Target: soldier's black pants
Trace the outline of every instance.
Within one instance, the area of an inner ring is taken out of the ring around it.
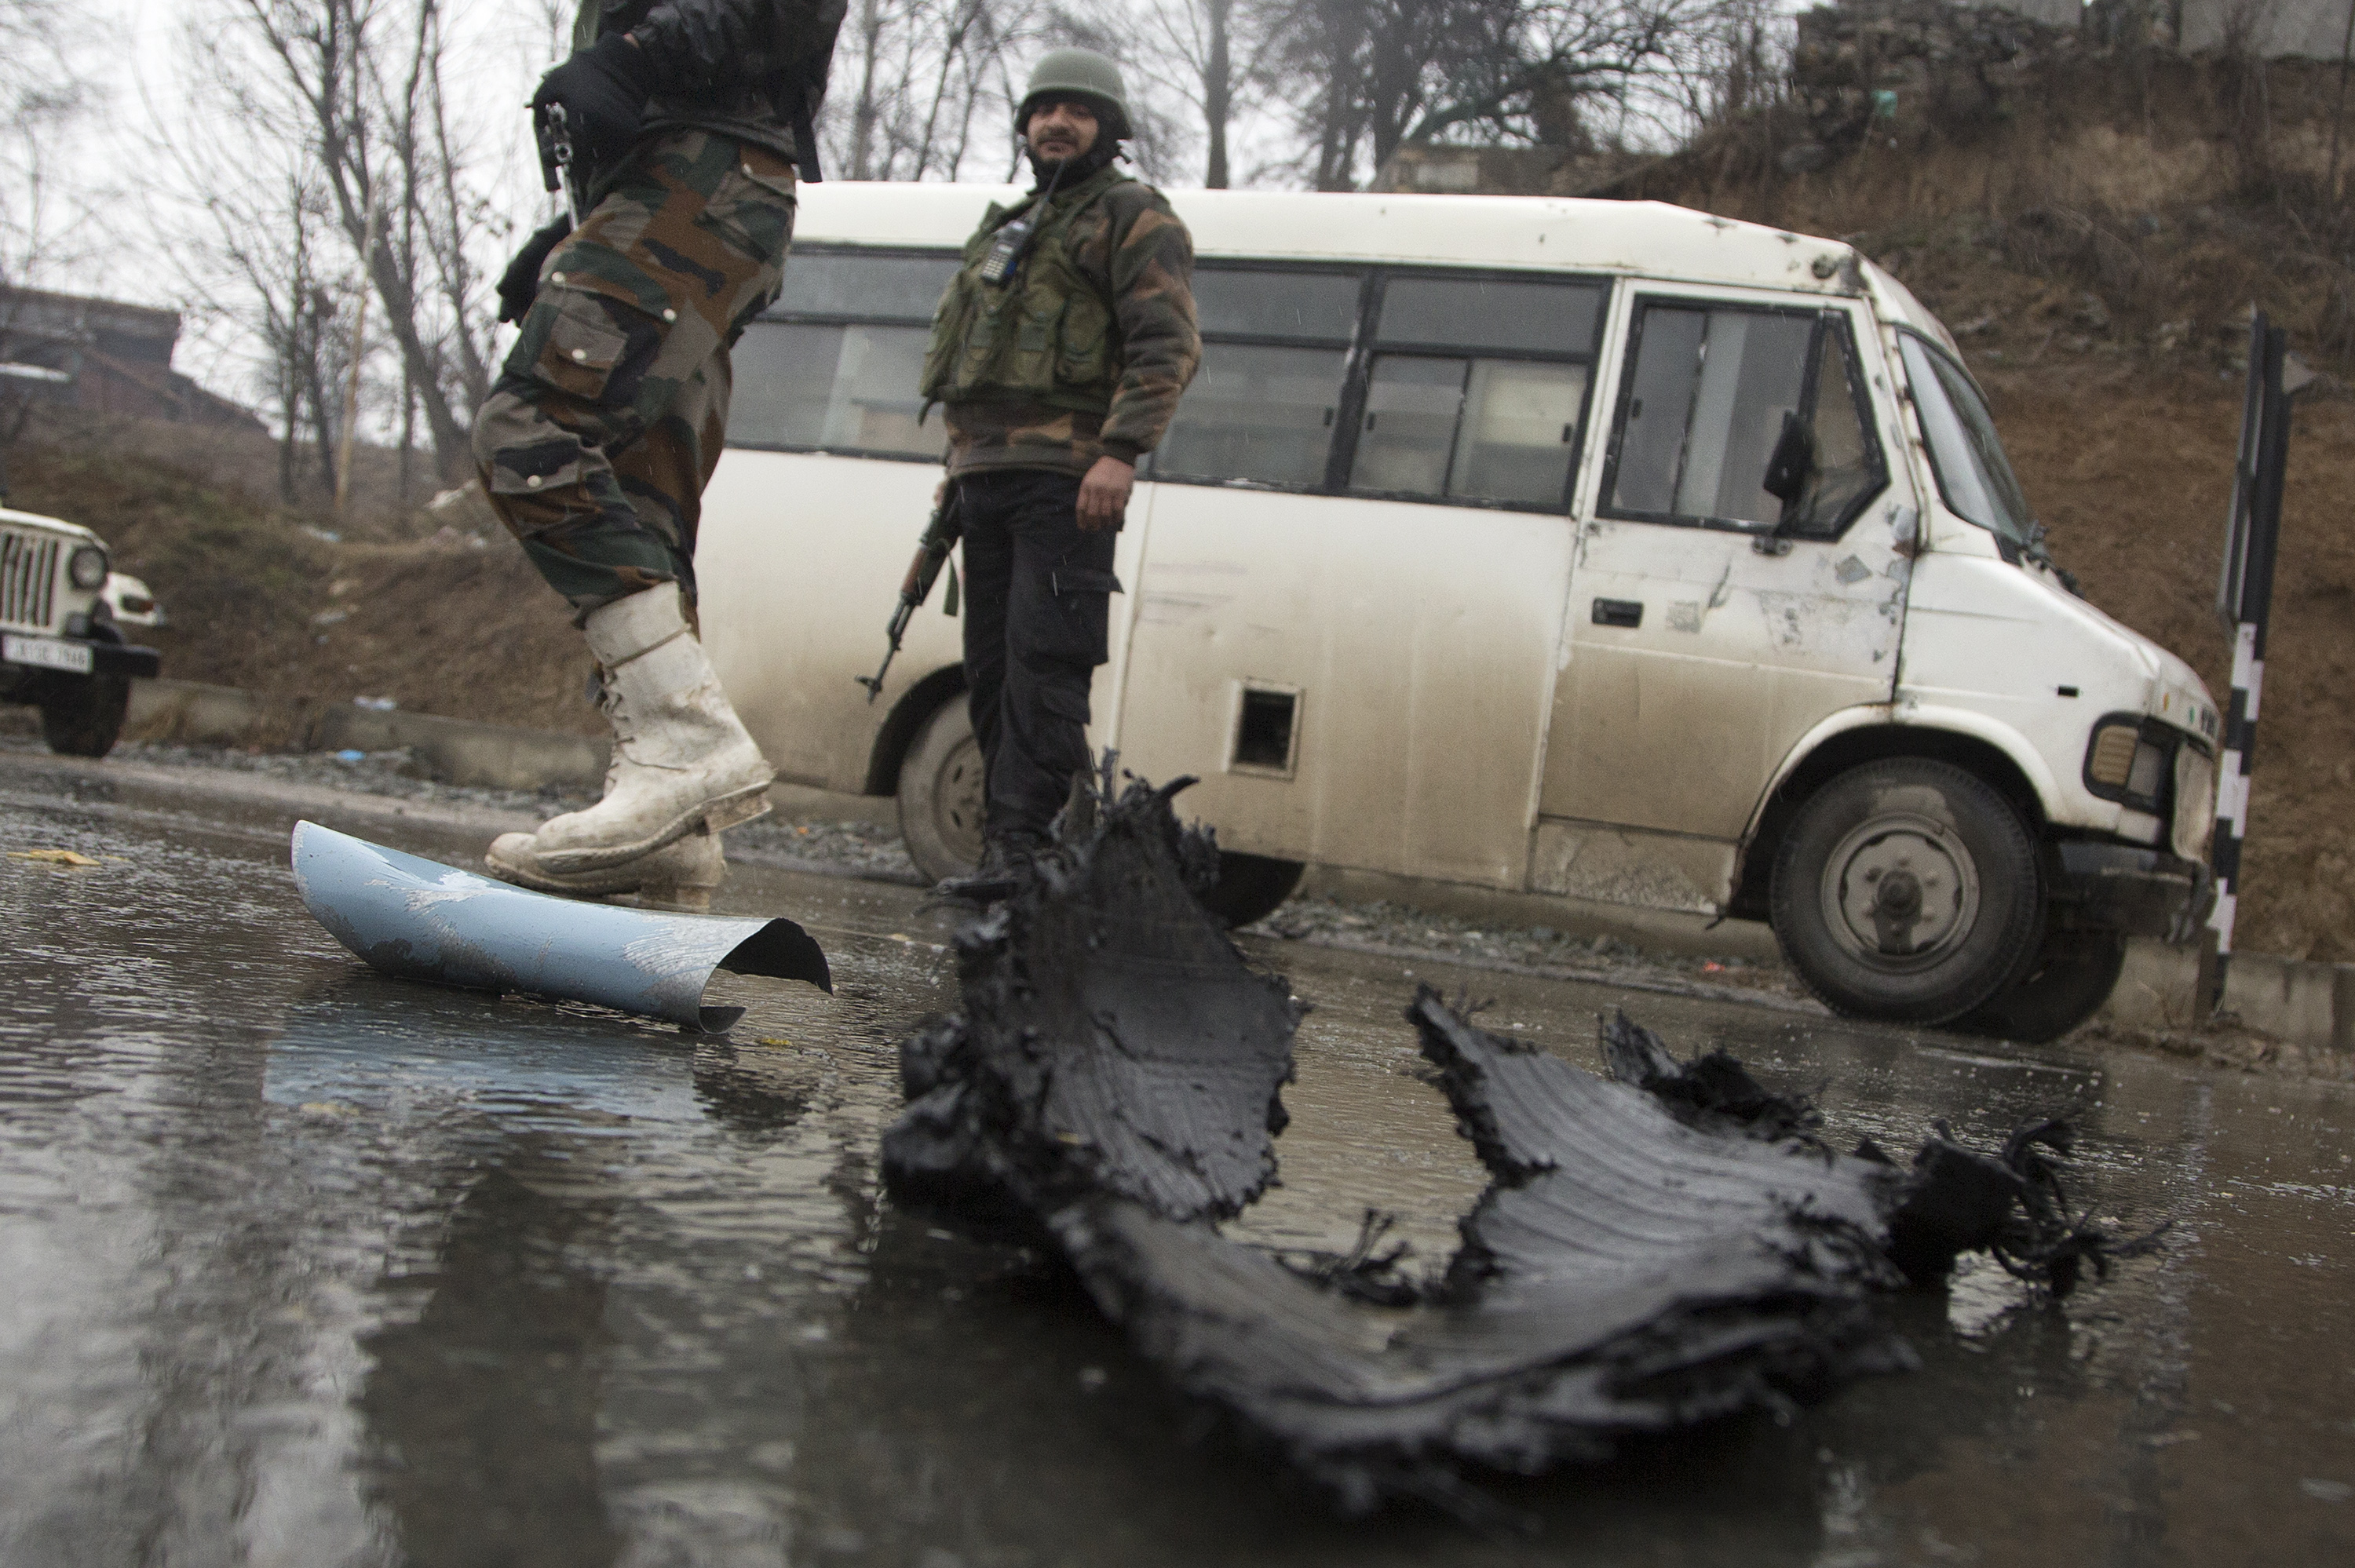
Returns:
[[[1079,478],[1049,471],[1007,469],[960,477],[964,583],[964,641],[971,719],[986,767],[986,835],[991,842],[1015,849],[1034,846],[1067,800],[1072,778],[1091,765],[1086,739],[1092,672],[1106,661],[1109,595],[1118,586],[1112,573],[1115,531],[1082,532],[1075,519]]]

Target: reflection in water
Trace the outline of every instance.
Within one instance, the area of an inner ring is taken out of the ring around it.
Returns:
[[[2344,1398],[2351,1104],[2341,1087],[2217,1075],[2132,1052],[2010,1051],[1742,1009],[1288,946],[1268,958],[1313,1001],[1279,1188],[1236,1231],[1275,1245],[1347,1245],[1367,1204],[1402,1211],[1423,1262],[1436,1266],[1480,1181],[1397,1015],[1416,978],[1473,988],[1574,1061],[1592,1065],[1594,1009],[1620,1001],[1686,1052],[1724,1043],[1784,1088],[1821,1089],[1835,1125],[1908,1149],[1937,1114],[1985,1148],[2023,1118],[2066,1107],[2084,1123],[2078,1200],[2134,1227],[2179,1216],[2168,1251],[2055,1308],[1988,1278],[1892,1306],[1923,1370],[1862,1384],[1785,1428],[1753,1422],[1500,1496],[1543,1521],[1534,1539],[1488,1539],[1417,1510],[1338,1524],[1273,1461],[1193,1425],[1060,1271],[877,1202],[871,1152],[899,1103],[891,1046],[915,1018],[954,999],[949,957],[920,942],[842,938],[836,999],[722,977],[755,1013],[727,1045],[583,1011],[396,985],[364,972],[303,914],[285,878],[282,825],[250,839],[0,800],[0,842],[75,847],[104,864],[76,874],[0,863],[0,1563],[866,1563],[927,1568],[1590,1564],[2139,1563],[2349,1560],[2355,1442]],[[923,918],[904,889],[744,873],[745,890],[847,928],[914,932]]]
[[[787,1134],[811,1108],[815,1090],[814,1075],[800,1076],[781,1075],[772,1064],[744,1060],[732,1047],[719,1046],[699,1050],[692,1068],[696,1097],[707,1115],[729,1130],[757,1139],[773,1139]]]
[[[446,1239],[433,1272],[388,1281],[388,1288],[427,1293],[416,1320],[368,1334],[361,1342],[376,1361],[358,1403],[369,1426],[373,1493],[390,1511],[408,1560],[439,1568],[591,1568],[613,1561],[618,1542],[607,1519],[595,1454],[606,1287],[594,1269],[610,1220],[609,1204],[542,1190],[565,1175],[559,1152],[535,1139],[476,1179],[450,1213]]]

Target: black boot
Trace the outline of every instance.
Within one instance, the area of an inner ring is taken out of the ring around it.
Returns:
[[[936,899],[983,908],[1009,897],[1030,874],[1037,845],[1032,840],[989,839],[981,863],[972,873],[942,880],[932,892]]]

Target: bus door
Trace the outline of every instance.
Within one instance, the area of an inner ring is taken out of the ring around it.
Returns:
[[[1855,304],[1715,290],[1664,291],[1638,285],[1631,292],[1604,462],[1582,505],[1566,615],[1566,666],[1557,682],[1530,885],[1608,901],[1710,910],[1727,898],[1735,847],[1766,782],[1793,745],[1825,716],[1851,705],[1889,702],[1896,676],[1913,513],[1894,489],[1881,432],[1893,425],[1885,374],[1868,372],[1858,344],[1872,344],[1870,317]],[[1769,466],[1780,457],[1789,502],[1769,492]]]
[[[1230,850],[1518,889],[1526,874],[1529,830],[1572,537],[1566,509],[1606,289],[1595,280],[1397,269],[1284,268],[1206,261],[1195,275],[1205,339],[1204,364],[1153,464],[1159,483],[1135,604],[1120,730],[1127,761],[1146,777],[1200,776],[1183,806],[1214,824]]]

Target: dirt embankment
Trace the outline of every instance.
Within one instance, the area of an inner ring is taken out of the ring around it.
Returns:
[[[165,608],[168,625],[137,636],[162,650],[166,674],[322,703],[389,696],[405,709],[553,730],[596,733],[602,722],[584,694],[590,662],[568,611],[506,537],[440,529],[439,524],[383,507],[339,528],[329,517],[261,502],[239,479],[241,465],[184,445],[185,430],[116,424],[52,429],[45,444],[20,446],[10,454],[11,504],[91,525],[108,540],[119,569],[145,579]]]
[[[2157,386],[2144,366],[2062,371],[1981,369],[2022,482],[2050,528],[2056,557],[2076,573],[2090,601],[2187,658],[2222,700],[2229,673],[2229,639],[2213,609],[2240,410],[2237,376],[2229,391],[2187,376]],[[2355,960],[2355,706],[2346,700],[2355,660],[2355,534],[2345,526],[2345,497],[2355,491],[2355,402],[2334,400],[2301,407],[2296,417],[2254,778],[2252,819],[2236,944],[2248,949],[2332,961]]]

